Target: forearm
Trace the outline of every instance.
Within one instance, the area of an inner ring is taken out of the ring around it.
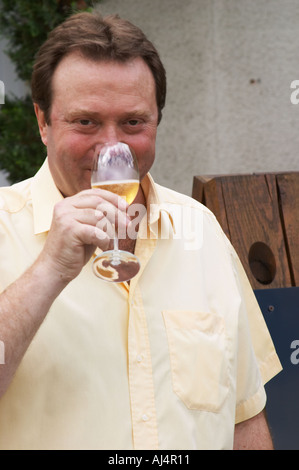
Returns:
[[[104,221],[111,223],[117,220],[119,226],[126,226],[129,222],[126,212],[127,204],[115,194],[100,190],[88,190],[66,199],[55,205],[52,223],[44,248],[35,263],[15,282],[8,287],[0,297],[0,340],[5,346],[5,364],[0,364],[0,397],[5,392],[21,360],[34,336],[48,312],[53,302],[67,284],[79,274],[82,268],[90,258],[96,246],[106,250],[110,240],[106,232],[96,225],[103,220],[103,211],[107,209],[107,216]],[[119,209],[119,203],[122,203],[123,213]]]
[[[0,397],[4,394],[11,381],[20,362],[38,329],[43,321],[55,299],[66,285],[66,281],[57,275],[52,267],[51,267],[41,255],[34,264],[16,281],[7,288],[0,296],[0,339],[3,343],[5,348],[5,363],[0,365]]]
[[[267,421],[266,416],[264,410],[252,418],[240,423],[235,426],[234,446],[234,450],[273,450],[273,445],[272,440]]]

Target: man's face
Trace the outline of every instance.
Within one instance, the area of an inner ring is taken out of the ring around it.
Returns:
[[[84,189],[90,188],[90,172],[96,144],[121,141],[131,146],[137,157],[141,180],[152,166],[154,160],[158,113],[155,91],[155,83],[151,71],[143,60],[139,58],[123,63],[109,61],[105,62],[95,62],[85,58],[78,51],[68,55],[60,62],[53,76],[52,89],[52,102],[49,125],[45,123],[44,114],[36,104],[35,108],[43,142],[47,146],[49,166],[55,182],[64,196],[70,196]]]

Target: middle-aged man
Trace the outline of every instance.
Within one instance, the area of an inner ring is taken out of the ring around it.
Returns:
[[[0,339],[5,348],[5,360],[0,366],[0,449],[272,449],[272,442],[263,412],[266,400],[263,383],[280,371],[281,367],[254,296],[236,254],[209,210],[190,198],[155,184],[148,173],[154,161],[156,133],[165,99],[166,82],[164,68],[154,47],[137,27],[115,16],[103,18],[97,14],[82,13],[73,16],[52,32],[37,56],[32,82],[32,95],[42,140],[47,148],[47,160],[33,178],[0,190]],[[90,187],[92,159],[95,147],[108,141],[127,143],[135,151],[139,165],[141,185],[135,202],[146,207],[147,213],[138,223],[138,237],[120,239],[120,247],[136,253],[141,262],[141,271],[128,283],[107,283],[97,278],[92,271],[92,255],[111,246],[110,225],[114,223],[123,231],[137,220],[127,215],[127,204],[114,194]]]

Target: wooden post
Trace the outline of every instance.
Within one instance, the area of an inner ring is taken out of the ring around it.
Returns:
[[[192,196],[212,210],[226,234],[237,251],[251,284],[254,289],[260,289],[282,287],[290,287],[299,284],[299,173],[281,174],[269,173],[271,174],[200,176],[194,176]]]
[[[285,237],[286,249],[288,255],[291,277],[293,286],[299,286],[299,172],[295,173],[281,174],[277,174],[277,182],[279,194],[279,200],[281,211],[281,219]]]

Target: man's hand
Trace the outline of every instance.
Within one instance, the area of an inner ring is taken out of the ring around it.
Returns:
[[[41,256],[61,278],[68,282],[77,276],[94,251],[97,246],[103,250],[107,249],[111,239],[114,234],[114,228],[120,227],[123,231],[131,220],[126,214],[128,205],[125,200],[110,192],[98,189],[92,189],[83,191],[71,197],[66,198],[55,206],[54,210],[52,223],[43,252]]]

